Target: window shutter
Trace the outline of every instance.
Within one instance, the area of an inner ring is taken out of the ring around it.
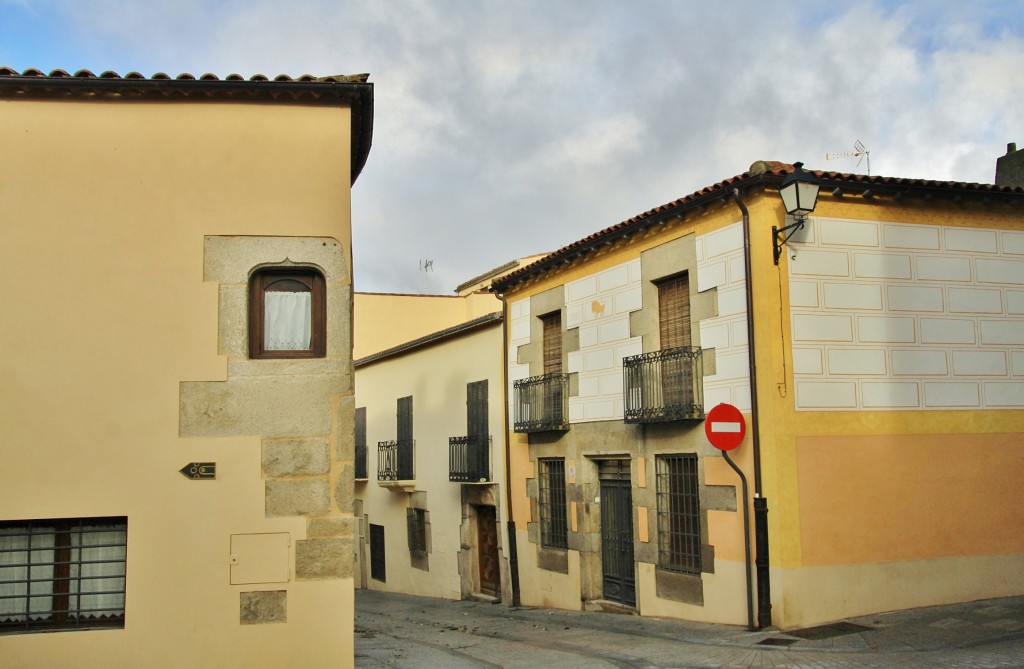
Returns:
[[[400,442],[411,442],[413,438],[413,418],[412,395],[397,399],[397,440]]]
[[[690,320],[689,289],[688,274],[684,273],[677,276],[658,282],[659,320],[660,346],[662,350],[680,347],[692,347],[691,339]]]
[[[355,478],[367,478],[367,452],[366,429],[366,407],[361,407],[355,409]]]
[[[562,346],[561,311],[541,316],[543,331],[543,374],[562,374]]]
[[[488,416],[488,380],[467,383],[467,435],[474,438],[486,439],[489,433]]]
[[[407,508],[407,536],[408,546],[411,553],[415,554],[417,550],[417,541],[416,518],[415,509],[411,508]]]

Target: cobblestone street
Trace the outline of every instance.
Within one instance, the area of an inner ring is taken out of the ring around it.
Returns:
[[[836,668],[943,667],[970,669],[1006,667],[1024,668],[1024,598],[1012,598],[875,615],[789,633],[767,630],[751,632],[742,627],[712,625],[602,613],[554,611],[539,609],[512,609],[502,604],[443,600],[361,590],[356,595],[355,666],[367,668],[460,667],[619,667],[684,668],[737,667]]]

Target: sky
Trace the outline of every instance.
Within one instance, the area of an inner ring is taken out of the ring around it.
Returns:
[[[1024,147],[1024,0],[883,2],[624,0],[289,0],[0,0],[0,67],[26,68],[180,74],[368,74],[376,89],[373,148],[352,193],[354,283],[358,291],[451,294],[458,284],[516,258],[555,250],[593,233],[744,171],[756,160],[803,161],[808,168],[866,173],[868,161],[854,157],[826,160],[826,153],[850,152],[858,139],[868,149],[872,175],[992,183],[996,160],[1012,141]]]

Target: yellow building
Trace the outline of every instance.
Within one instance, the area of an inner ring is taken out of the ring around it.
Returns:
[[[746,172],[589,236],[493,283],[506,305],[512,511],[517,522],[519,575],[523,605],[634,610],[644,615],[759,626],[797,627],[887,610],[1024,593],[1024,360],[1024,188],[815,172],[820,188],[814,213],[793,228],[779,191],[795,166],[760,162]],[[745,499],[738,474],[708,439],[716,429],[740,431],[746,435],[731,457],[750,485]],[[744,419],[708,424],[707,413],[722,403],[738,408]]]
[[[312,78],[154,76],[0,70],[0,226],[3,230],[0,348],[5,351],[0,410],[0,656],[5,666],[148,667],[245,666],[349,667],[353,661],[352,391],[350,192],[370,149],[374,92],[365,75]]]

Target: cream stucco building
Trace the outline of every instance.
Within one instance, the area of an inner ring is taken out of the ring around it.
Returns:
[[[1024,192],[1021,184],[985,185],[817,172],[821,190],[814,212],[774,258],[773,231],[791,225],[778,192],[793,165],[758,162],[744,173],[607,228],[493,282],[506,307],[511,512],[516,520],[519,573],[523,605],[627,609],[647,615],[726,623],[798,627],[881,611],[1024,593],[1024,500],[1019,483],[1024,473]],[[745,500],[740,477],[709,441],[708,411],[720,404],[734,405],[744,417],[721,428],[747,434],[731,457],[750,484]],[[744,505],[752,521],[745,532]]]
[[[372,129],[373,89],[364,76],[216,78],[25,71],[0,69],[0,227],[3,231],[0,347],[7,353],[0,392],[0,654],[4,666],[149,667],[242,666],[349,667],[352,657],[354,519],[352,515],[353,427],[350,188],[368,156]]]
[[[501,301],[480,289],[492,279],[537,259],[533,257],[514,262],[463,283],[452,296],[357,293],[355,298],[356,394],[356,470],[355,513],[361,524],[356,578],[361,587],[452,599],[477,598],[511,601],[511,572],[507,528],[509,520],[505,482],[504,416]]]

